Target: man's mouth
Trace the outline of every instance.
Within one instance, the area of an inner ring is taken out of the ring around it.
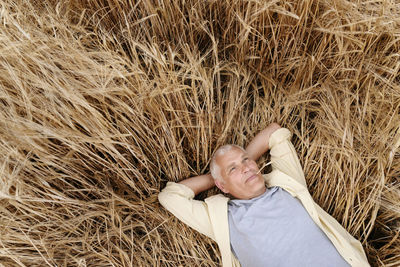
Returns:
[[[257,174],[253,174],[253,175],[246,179],[245,183],[249,182],[254,179],[257,178]]]

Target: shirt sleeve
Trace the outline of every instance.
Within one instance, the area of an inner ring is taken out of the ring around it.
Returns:
[[[272,167],[273,170],[278,170],[288,175],[306,187],[307,187],[303,171],[301,165],[294,147],[290,140],[292,136],[291,132],[285,128],[280,128],[273,133],[270,137],[269,142],[270,151]]]
[[[172,182],[168,182],[166,187],[159,193],[158,198],[162,206],[170,212],[176,217],[183,222],[192,228],[214,240],[215,240],[209,215],[207,205],[204,201],[194,200],[194,192],[188,187],[182,184]]]

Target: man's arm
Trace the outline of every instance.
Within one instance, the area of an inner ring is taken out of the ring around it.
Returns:
[[[270,149],[271,161],[273,170],[277,169],[294,178],[306,187],[306,183],[303,171],[296,152],[293,145],[290,141],[292,135],[288,129],[282,128],[276,123],[272,123],[256,135],[254,139],[250,143],[246,149],[247,152],[252,159],[256,160],[265,152]]]
[[[246,148],[246,151],[251,159],[255,160],[255,161],[269,149],[269,141],[270,137],[274,132],[280,128],[281,128],[279,124],[275,123],[271,123],[271,124],[267,126],[264,130],[260,131],[253,139]]]
[[[290,176],[299,182],[306,187],[307,187],[302,167],[299,160],[297,153],[293,145],[290,140],[293,134],[286,128],[280,128],[276,133],[272,135],[269,141],[272,167],[273,170],[278,170]]]
[[[185,185],[191,189],[194,193],[196,195],[211,188],[215,185],[214,179],[212,178],[211,174],[204,174],[206,175],[195,176],[181,181],[178,183]]]

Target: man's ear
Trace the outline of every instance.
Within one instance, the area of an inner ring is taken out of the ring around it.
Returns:
[[[220,179],[215,179],[215,184],[221,191],[225,193],[229,193],[227,189],[226,189],[224,185],[226,183],[222,180]]]

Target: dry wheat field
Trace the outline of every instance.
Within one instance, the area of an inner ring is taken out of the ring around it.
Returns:
[[[159,205],[157,195],[168,181],[178,181],[187,177],[208,172],[209,159],[217,147],[226,143],[246,145],[255,134],[273,121],[293,131],[292,140],[304,169],[309,189],[316,202],[333,216],[354,236],[361,241],[372,266],[400,266],[400,2],[396,0],[248,0],[244,1],[226,0],[74,0],[56,1],[2,0],[0,4],[0,266],[221,266],[217,244],[181,223]],[[214,189],[199,195],[200,199],[218,192]],[[266,154],[260,162],[269,160]]]

